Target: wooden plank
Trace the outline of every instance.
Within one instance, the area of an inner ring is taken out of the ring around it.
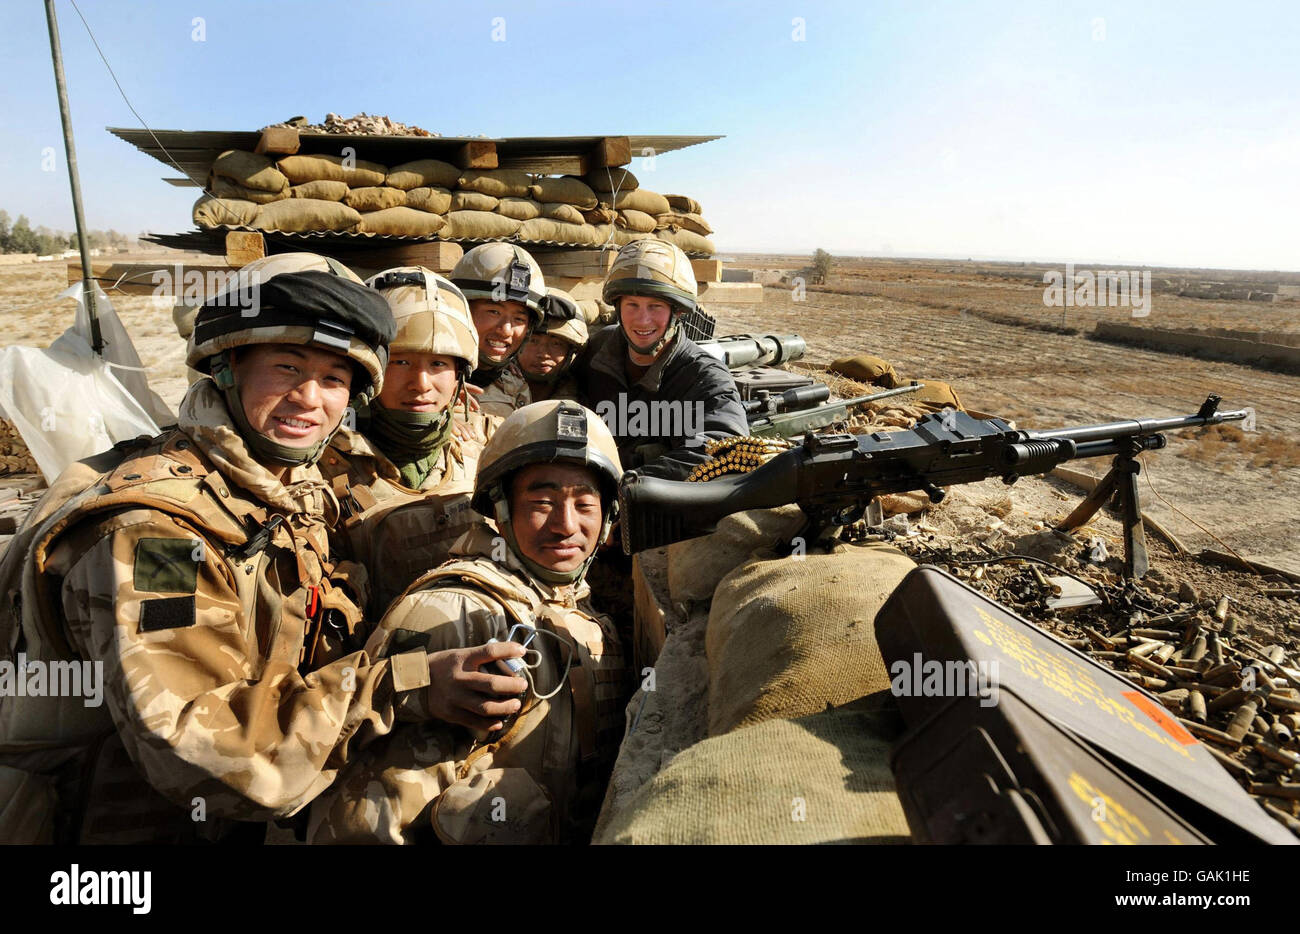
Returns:
[[[471,141],[464,144],[457,150],[454,161],[456,165],[464,169],[493,169],[498,167],[498,156],[495,142],[487,141]]]
[[[604,278],[613,263],[615,251],[587,250],[570,250],[551,254],[533,254],[548,281],[552,276],[577,278],[596,277]]]
[[[654,591],[647,579],[642,564],[642,554],[633,557],[632,573],[634,588],[634,648],[637,666],[654,666],[666,639],[666,615],[657,602]]]
[[[226,263],[232,268],[238,269],[266,256],[265,240],[261,232],[251,231],[228,231],[225,237],[225,255]]]
[[[625,166],[631,162],[632,155],[629,138],[625,136],[605,137],[593,148],[589,158],[592,168]]]
[[[298,152],[300,142],[298,129],[292,126],[286,127],[268,127],[263,130],[254,151],[258,153],[290,155]]]
[[[700,284],[699,291],[699,300],[705,302],[736,304],[760,304],[763,300],[763,288],[761,284],[755,283],[735,283],[709,282]]]
[[[710,283],[722,281],[722,261],[713,259],[703,260],[696,260],[691,261],[697,283]]]
[[[235,272],[220,259],[214,258],[214,262],[130,262],[126,263],[96,262],[91,265],[92,277],[108,295],[118,294],[183,297],[188,301],[202,300],[223,290]],[[69,260],[67,264],[67,280],[69,284],[81,282],[82,274],[79,260]]]
[[[338,259],[351,268],[367,268],[377,272],[398,266],[418,265],[439,273],[448,274],[465,253],[462,244],[445,241],[431,241],[397,245],[369,250],[355,250],[338,254]]]

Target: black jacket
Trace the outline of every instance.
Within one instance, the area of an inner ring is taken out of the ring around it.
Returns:
[[[635,384],[629,387],[625,365],[628,349],[621,327],[614,324],[593,336],[575,367],[582,403],[602,416],[615,438],[624,470],[635,468],[648,475],[683,480],[693,467],[709,459],[704,450],[705,440],[748,434],[748,424],[734,380],[726,366],[679,333],[670,346]]]

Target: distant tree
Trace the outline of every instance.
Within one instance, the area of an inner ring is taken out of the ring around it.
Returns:
[[[19,253],[33,253],[38,252],[38,239],[36,234],[31,228],[28,220],[25,215],[20,215],[14,223],[9,236],[8,252]]]
[[[825,250],[818,248],[813,255],[812,265],[816,278],[817,282],[824,283],[829,275],[831,271],[834,260],[832,256]]]
[[[10,228],[10,218],[7,211],[0,210],[0,253],[5,253],[10,252],[9,248]]]

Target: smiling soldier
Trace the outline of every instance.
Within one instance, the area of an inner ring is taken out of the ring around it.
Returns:
[[[479,364],[469,382],[485,391],[478,397],[478,406],[489,415],[504,417],[531,402],[527,384],[515,360],[527,337],[543,320],[544,312],[542,304],[546,291],[542,272],[535,260],[523,248],[507,243],[487,243],[469,250],[454,267],[450,277],[468,299],[473,320],[479,339]]]
[[[186,361],[203,374],[181,402],[178,428],[140,442],[86,490],[52,511],[39,509],[17,602],[7,593],[0,625],[5,650],[41,660],[83,659],[103,664],[105,705],[87,709],[78,698],[0,698],[0,783],[5,793],[0,838],[70,842],[179,842],[227,837],[233,820],[262,821],[295,813],[330,783],[348,753],[391,730],[402,691],[422,691],[429,683],[428,659],[422,651],[377,662],[363,651],[343,652],[361,613],[334,584],[327,531],[338,507],[315,465],[353,397],[380,389],[394,324],[386,302],[345,270],[306,254],[298,267],[257,283],[253,305],[241,306],[233,288],[198,309]]]
[[[453,548],[453,560],[421,578],[391,608],[366,647],[381,656],[418,649],[430,652],[433,685],[428,697],[412,698],[411,716],[428,722],[405,725],[349,766],[334,787],[312,807],[311,841],[413,843],[432,836],[449,843],[588,842],[621,735],[628,676],[621,645],[610,621],[591,610],[584,578],[598,545],[607,538],[616,512],[620,467],[612,436],[597,416],[573,402],[549,401],[531,404],[507,418],[482,453],[475,485],[475,508],[495,519],[500,535],[481,525],[470,531]],[[528,680],[491,666],[494,650],[514,659],[526,654],[521,642],[529,645]]]
[[[579,306],[566,291],[549,287],[543,304],[545,313],[543,324],[530,335],[519,354],[518,364],[527,382],[533,402],[551,399],[568,399],[576,402],[578,390],[571,369],[585,346],[588,338],[588,328]]]
[[[748,434],[748,424],[735,383],[726,366],[708,354],[680,332],[680,317],[695,310],[697,291],[694,272],[686,255],[677,246],[651,238],[629,243],[621,249],[608,274],[603,289],[603,300],[615,307],[619,326],[606,328],[592,338],[577,369],[582,402],[602,415],[615,435],[623,464],[647,475],[683,480],[694,466],[707,460],[705,440]]]

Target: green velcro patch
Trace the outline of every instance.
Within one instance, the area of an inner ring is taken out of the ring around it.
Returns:
[[[170,538],[141,538],[136,545],[133,577],[134,589],[145,592],[192,594],[196,593],[198,567],[203,558],[203,545],[198,540]]]
[[[385,651],[385,655],[392,656],[416,649],[427,650],[430,639],[429,633],[397,628]]]

